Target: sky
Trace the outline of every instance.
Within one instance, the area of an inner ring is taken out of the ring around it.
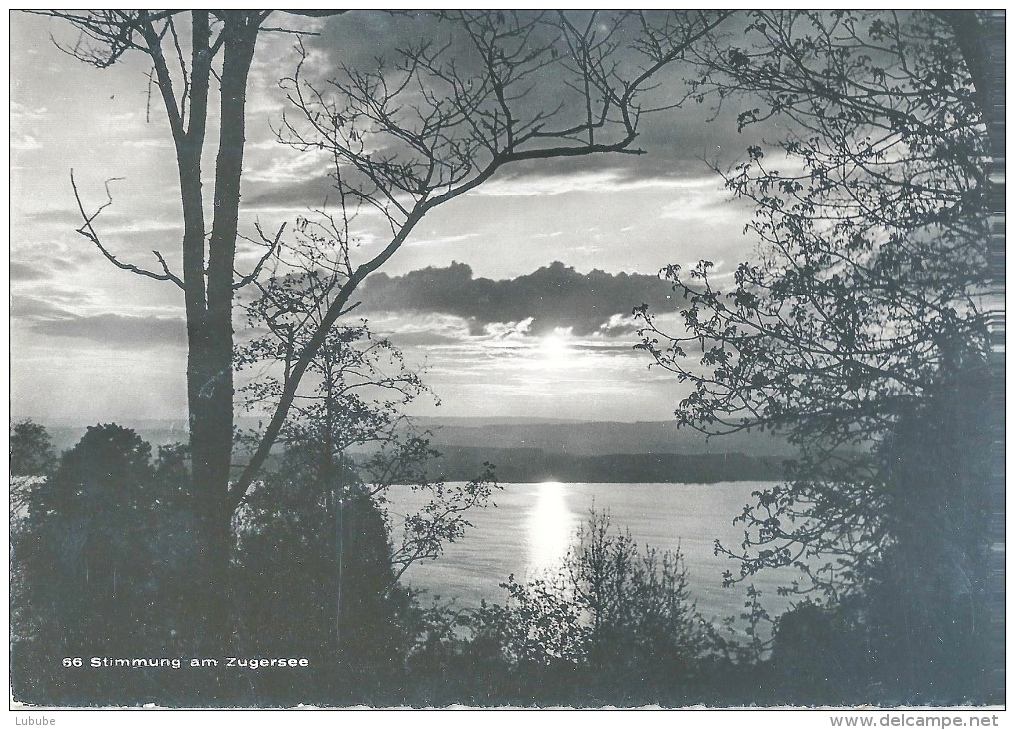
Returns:
[[[666,322],[676,322],[679,304],[657,274],[662,267],[710,259],[726,277],[754,248],[742,231],[750,211],[728,194],[703,157],[732,166],[754,140],[737,133],[733,108],[713,117],[712,108],[694,104],[644,117],[638,144],[647,155],[605,155],[564,162],[546,161],[506,169],[475,190],[428,214],[395,256],[361,288],[356,316],[367,317],[372,331],[389,337],[439,398],[439,409],[429,400],[409,407],[420,416],[532,417],[630,421],[671,419],[683,387],[633,347],[639,340],[629,313],[645,301]],[[86,208],[93,210],[113,198],[96,223],[104,244],[122,260],[157,269],[154,250],[179,272],[181,215],[171,136],[158,95],[149,88],[147,57],[134,53],[107,70],[94,69],[63,53],[53,42],[72,43],[75,35],[61,22],[14,12],[11,16],[11,417],[80,424],[114,420],[185,419],[185,331],[182,292],[174,286],[115,269],[76,230],[82,223],[71,185],[71,172]],[[277,82],[295,68],[294,35],[274,32],[260,37],[249,84],[241,230],[252,236],[255,221],[270,230],[319,208],[330,193],[328,161],[278,144],[274,132],[289,109]],[[285,18],[286,27],[309,30],[307,71],[325,79],[343,64],[354,67],[420,34],[419,21],[357,11],[328,21]],[[671,99],[685,70],[673,66],[656,94]],[[251,267],[259,254],[241,246],[237,267]],[[546,86],[531,91],[531,104],[545,103],[554,93]],[[212,170],[213,147],[204,168]]]

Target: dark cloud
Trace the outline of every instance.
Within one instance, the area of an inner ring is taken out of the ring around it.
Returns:
[[[136,316],[108,313],[93,315],[80,315],[35,297],[18,296],[11,298],[11,320],[28,326],[32,332],[42,335],[83,339],[106,345],[110,344],[126,348],[145,348],[159,346],[184,346],[186,341],[186,328],[183,320],[175,317],[145,316]]]
[[[32,330],[38,333],[54,336],[82,338],[100,343],[132,348],[144,348],[156,346],[184,346],[186,329],[182,319],[169,317],[128,316],[115,314],[101,314],[59,319],[39,321],[32,325]]]
[[[615,315],[629,316],[633,308],[647,302],[655,312],[676,311],[677,303],[668,284],[653,275],[620,273],[612,274],[596,269],[584,275],[558,261],[533,273],[506,280],[475,278],[469,265],[456,263],[444,268],[430,267],[394,277],[381,273],[373,275],[364,284],[362,295],[364,309],[378,311],[448,314],[465,318],[474,334],[481,333],[486,324],[522,321],[532,317],[531,333],[538,334],[569,326],[576,335],[587,335],[597,332],[612,335],[628,332],[633,328],[630,323],[619,320]]]

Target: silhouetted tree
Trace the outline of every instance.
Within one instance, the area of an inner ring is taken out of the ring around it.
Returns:
[[[29,419],[10,424],[10,476],[44,476],[50,473],[57,462],[56,455],[49,435],[45,427]]]
[[[356,326],[333,327],[306,368],[307,377],[292,395],[288,415],[276,439],[304,460],[306,470],[317,470],[313,480],[324,488],[322,507],[330,513],[338,512],[351,473],[367,497],[383,506],[387,490],[394,485],[403,485],[427,496],[420,510],[394,524],[396,546],[390,557],[398,578],[413,562],[438,556],[446,543],[459,538],[469,524],[464,515],[470,508],[485,505],[495,484],[487,463],[463,485],[451,485],[429,479],[427,464],[439,454],[430,447],[427,433],[416,430],[403,408],[420,396],[430,394],[417,373],[407,367],[400,351],[386,339],[374,336],[364,320]],[[237,350],[237,368],[268,368],[244,390],[247,408],[254,413],[276,416],[279,401],[285,397],[297,353],[304,351],[326,314],[327,293],[342,276],[322,263],[319,246],[313,244],[291,249],[290,275],[273,277],[259,286],[262,294],[246,308],[250,330],[257,334]],[[244,435],[244,440],[259,449],[265,440],[259,430]],[[302,253],[306,257],[298,268],[293,263]]]
[[[983,366],[987,325],[977,300],[987,276],[983,204],[983,128],[972,85],[947,25],[928,13],[874,16],[844,12],[755,13],[746,35],[751,43],[702,55],[701,93],[744,94],[751,104],[768,104],[740,115],[744,125],[772,116],[791,120],[790,133],[781,145],[784,172],[769,167],[757,146],[727,180],[734,193],[756,203],[756,215],[749,228],[762,242],[760,262],[740,264],[729,287],[714,283],[712,263],[704,261],[684,275],[677,265],[665,271],[686,303],[681,334],[666,336],[646,309],[643,348],[693,388],[676,413],[680,424],[715,433],[763,427],[784,433],[803,450],[794,486],[772,490],[744,517],[767,550],[744,563],[748,573],[765,565],[799,562],[816,551],[849,560],[885,539],[879,471],[870,459],[846,458],[881,441],[897,427],[901,415],[930,394]],[[831,564],[827,570],[849,570],[850,565]]]
[[[260,263],[244,276],[236,275],[236,257],[240,195],[245,139],[247,81],[257,41],[273,11],[211,10],[111,10],[103,11],[48,11],[43,13],[67,21],[80,31],[80,40],[66,50],[84,62],[99,68],[111,67],[127,54],[141,53],[152,59],[152,78],[164,104],[175,148],[180,187],[183,226],[181,275],[172,272],[160,252],[153,252],[160,267],[151,271],[120,260],[103,245],[95,220],[112,201],[89,213],[78,198],[84,225],[77,231],[93,243],[110,262],[124,270],[177,285],[184,293],[188,340],[187,385],[195,508],[192,539],[202,546],[195,554],[203,557],[204,586],[199,597],[213,634],[223,635],[226,617],[217,606],[216,595],[222,590],[230,543],[229,524],[234,505],[227,502],[233,424],[232,325],[234,293],[257,275]],[[202,194],[205,178],[202,161],[210,146],[206,136],[215,83],[219,86],[218,141],[214,169],[213,212],[209,226]],[[298,14],[327,15],[342,11],[278,11]]]
[[[467,510],[485,505],[495,485],[486,473],[465,484],[448,485],[427,479],[427,461],[435,455],[424,435],[415,433],[402,408],[427,391],[417,374],[407,368],[399,351],[386,340],[376,338],[363,324],[333,328],[313,360],[278,438],[286,451],[246,495],[236,518],[239,593],[237,604],[247,642],[267,652],[298,650],[316,657],[312,684],[294,676],[268,696],[310,700],[326,703],[377,702],[401,671],[416,630],[409,625],[410,596],[396,581],[413,562],[436,557],[469,526]],[[243,390],[253,413],[271,413],[291,362],[287,355],[299,350],[308,329],[292,324],[320,317],[319,299],[304,292],[322,285],[322,269],[307,266],[302,273],[273,278],[259,285],[263,294],[246,308],[252,336],[237,352],[238,367],[268,369]],[[423,506],[407,516],[388,514],[386,494],[393,485],[423,493]],[[240,439],[257,445],[261,434],[256,430]]]
[[[885,474],[890,541],[877,562],[863,576],[863,592],[846,605],[863,628],[870,653],[868,665],[886,701],[950,704],[986,700],[986,667],[993,650],[988,641],[986,528],[989,507],[984,486],[989,477],[991,438],[986,412],[990,395],[986,371],[976,369],[933,391],[901,415],[897,426],[878,448],[878,461]]]
[[[189,474],[177,449],[163,448],[153,461],[150,445],[129,429],[112,424],[90,427],[75,447],[65,453],[53,475],[30,491],[28,517],[12,567],[23,574],[23,592],[18,597],[18,609],[24,616],[36,615],[21,644],[12,648],[12,660],[22,679],[19,697],[22,701],[87,703],[151,701],[158,693],[158,683],[152,675],[134,670],[91,673],[59,666],[61,658],[165,656],[194,648],[193,615],[183,610],[180,577],[194,561],[189,551],[180,556],[177,545],[186,543],[186,521],[179,518],[178,509],[188,504]],[[29,694],[34,675],[50,678],[48,686],[36,685],[36,694]]]
[[[986,664],[992,652],[987,632],[985,524],[988,507],[982,486],[990,469],[988,427],[983,415],[988,394],[984,372],[926,397],[901,416],[898,425],[877,449],[876,460],[885,477],[879,502],[890,538],[857,578],[860,589],[843,596],[837,605],[822,607],[809,602],[780,617],[772,658],[788,701],[817,703],[958,704],[987,699]]]
[[[57,634],[50,628],[54,613],[42,606],[30,605],[30,576],[26,565],[36,549],[28,525],[29,510],[33,492],[43,481],[57,463],[48,431],[42,426],[27,419],[10,425],[10,512],[9,517],[10,553],[10,637],[12,664],[12,690],[27,694],[49,685],[57,669],[52,666],[49,638]]]
[[[908,654],[881,647],[879,654],[911,669],[937,652],[927,644],[946,632],[973,642],[974,610],[954,612],[966,598],[982,606],[982,557],[986,539],[985,476],[977,461],[985,453],[987,316],[980,302],[988,280],[984,110],[979,104],[984,79],[967,29],[955,36],[970,13],[811,11],[751,12],[744,39],[718,39],[696,47],[700,97],[747,103],[738,117],[741,128],[773,119],[786,126],[776,154],[751,146],[746,160],[725,176],[731,192],[755,204],[755,216],[747,228],[761,243],[757,261],[739,264],[729,280],[719,279],[711,262],[703,261],[685,273],[676,265],[664,272],[686,304],[677,333],[670,336],[645,307],[642,347],[692,388],[677,410],[678,423],[715,434],[755,428],[778,430],[801,449],[789,482],[760,492],[738,519],[747,529],[742,547],[716,546],[741,562],[739,581],[766,567],[796,565],[808,578],[791,590],[820,590],[841,600],[855,587],[869,592],[867,607],[857,617],[869,627],[892,624],[893,641],[910,644]],[[904,697],[928,697],[932,672],[911,672]],[[919,608],[922,619],[905,626],[888,614]],[[888,585],[911,594],[916,602],[885,600]],[[969,683],[951,683],[951,699],[963,700]],[[947,416],[942,404],[961,402],[964,408]]]
[[[331,473],[332,482],[323,481],[318,450],[289,446],[275,469],[253,490],[237,518],[236,585],[241,642],[256,655],[294,655],[311,657],[313,671],[256,680],[262,703],[311,702],[326,704],[347,704],[358,701],[377,702],[379,676],[400,670],[406,640],[400,616],[409,598],[395,590],[388,529],[384,515],[348,465]]]

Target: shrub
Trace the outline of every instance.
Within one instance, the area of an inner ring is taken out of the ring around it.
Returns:
[[[711,626],[698,614],[688,588],[688,575],[681,553],[640,548],[627,531],[612,530],[608,514],[592,511],[577,535],[576,542],[557,571],[521,584],[512,575],[503,586],[509,594],[505,604],[483,605],[472,619],[473,636],[468,647],[473,657],[500,657],[514,678],[517,701],[626,704],[665,699],[670,702],[686,695],[699,662],[713,649]]]

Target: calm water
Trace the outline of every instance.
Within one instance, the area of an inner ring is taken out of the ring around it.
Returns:
[[[412,566],[402,581],[464,607],[477,606],[481,600],[503,603],[507,592],[498,586],[512,574],[520,581],[558,565],[579,527],[594,506],[597,511],[609,511],[612,527],[628,529],[639,546],[649,545],[661,551],[681,549],[690,575],[691,587],[700,610],[707,615],[722,617],[738,614],[743,607],[744,588],[722,588],[723,571],[739,569],[735,562],[712,553],[716,537],[732,550],[743,540],[743,526],[731,524],[762,483],[740,482],[709,484],[614,484],[549,482],[530,484],[508,484],[493,496],[497,506],[471,512],[469,518],[474,527],[435,561]],[[794,576],[791,570],[780,575],[756,576],[752,581],[764,594],[763,602],[770,611],[784,609],[786,601],[776,596],[776,587]],[[388,493],[392,518],[418,509],[421,499],[407,488],[397,486]]]

